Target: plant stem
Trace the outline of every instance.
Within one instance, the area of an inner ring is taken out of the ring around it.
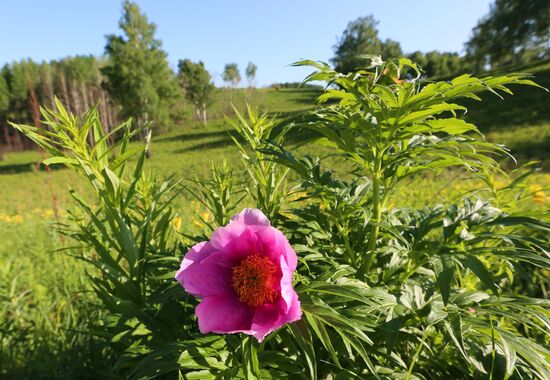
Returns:
[[[491,342],[492,346],[491,359],[491,366],[489,379],[492,380],[495,369],[496,352],[495,341],[494,327],[493,325],[492,316],[490,316],[491,334]]]
[[[376,245],[379,233],[381,216],[381,208],[380,185],[381,178],[379,166],[381,164],[376,164],[377,170],[374,174],[373,179],[373,188],[371,228],[367,248],[367,256],[362,265],[359,273],[364,277],[370,269],[375,255]]]
[[[338,230],[342,237],[343,238],[346,250],[346,255],[347,253],[348,260],[352,266],[354,266],[356,262],[355,257],[350,245],[348,235],[347,233],[341,225],[342,224],[338,223],[336,225]]]
[[[408,380],[412,374],[413,369],[419,357],[423,347],[425,341],[428,335],[427,332],[427,328],[423,333],[423,335],[420,343],[416,351],[408,370],[405,380]]]

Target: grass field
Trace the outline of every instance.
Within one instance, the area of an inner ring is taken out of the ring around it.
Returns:
[[[72,309],[79,299],[87,297],[83,265],[61,252],[53,251],[70,244],[50,229],[58,211],[60,220],[64,219],[65,209],[73,207],[67,190],[72,187],[86,198],[91,196],[91,192],[78,177],[66,169],[54,168],[49,175],[38,163],[42,158],[38,152],[9,153],[0,164],[0,318],[3,322],[0,338],[0,378],[3,373],[16,373],[30,363],[34,366],[71,366],[54,360],[60,350],[74,350],[79,344],[76,334],[73,348],[61,345],[66,342],[65,335],[77,329],[80,322],[74,317]],[[182,178],[205,177],[212,165],[218,165],[226,158],[239,172],[240,162],[237,149],[233,145],[223,115],[232,112],[230,103],[242,110],[247,98],[259,110],[271,113],[290,113],[310,108],[318,92],[313,89],[258,89],[249,94],[246,90],[220,91],[210,111],[211,122],[205,127],[194,121],[173,126],[168,133],[154,137],[152,143],[152,157],[145,165],[156,176]],[[530,159],[548,160],[550,140],[550,109],[547,105],[550,98],[540,89],[522,88],[515,97],[508,97],[502,101],[487,95],[483,103],[477,105],[482,111],[471,110],[467,118],[478,123],[491,141],[505,144],[523,161]],[[479,185],[479,181],[460,171],[417,176],[391,199],[390,205],[419,206],[438,203],[455,197]],[[547,208],[548,201],[541,189],[550,186],[550,175],[540,172],[529,181],[533,189],[533,207]],[[200,211],[197,203],[181,195],[175,205],[184,217],[182,229],[191,228],[191,211]],[[8,351],[18,357],[13,361],[4,354],[9,346],[37,343],[45,345],[43,350],[32,354],[15,350]],[[540,84],[550,87],[550,64],[533,69]],[[323,154],[325,150],[315,147],[301,147],[300,152]],[[9,368],[3,363],[19,363],[21,368]],[[45,373],[56,370],[48,367]]]

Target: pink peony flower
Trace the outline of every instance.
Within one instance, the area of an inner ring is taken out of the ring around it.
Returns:
[[[229,224],[216,230],[212,235],[210,241],[198,243],[185,255],[180,268],[175,277],[187,292],[202,299],[195,311],[198,319],[199,328],[202,333],[245,333],[253,336],[260,342],[271,332],[286,324],[300,319],[302,313],[298,297],[292,286],[292,276],[297,264],[297,256],[284,235],[278,230],[272,227],[268,219],[259,209],[244,209],[241,213],[233,216]]]

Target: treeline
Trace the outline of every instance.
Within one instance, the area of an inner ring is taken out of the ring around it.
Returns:
[[[377,28],[378,22],[372,15],[358,18],[350,22],[333,48],[335,54],[331,61],[337,70],[346,73],[352,71],[369,61],[370,55],[381,55],[383,59],[407,57],[419,64],[424,71],[424,76],[431,79],[442,78],[467,72],[474,73],[542,60],[550,58],[550,0],[495,0],[490,9],[489,13],[480,19],[477,25],[473,28],[471,36],[465,44],[465,54],[460,55],[456,52],[441,52],[437,51],[408,53],[403,51],[399,42],[389,39],[381,39]]]
[[[465,45],[466,49],[466,57],[472,62],[474,70],[480,70],[484,68],[497,69],[503,67],[533,62],[550,58],[550,0],[495,0],[490,9],[489,13],[483,17],[473,29],[471,37]]]
[[[31,142],[13,129],[8,127],[7,120],[39,126],[39,105],[55,108],[53,97],[57,96],[72,113],[80,114],[95,105],[99,108],[102,124],[107,128],[111,128],[119,121],[117,109],[110,95],[102,85],[104,78],[101,69],[105,64],[105,60],[90,56],[76,56],[59,60],[38,63],[29,59],[4,65],[0,72],[0,145],[9,150],[21,150],[31,146]]]
[[[29,59],[5,65],[0,72],[0,160],[6,151],[19,150],[33,147],[32,142],[8,126],[8,120],[22,124],[30,124],[40,128],[49,128],[40,122],[39,106],[55,108],[54,98],[58,97],[69,111],[79,116],[93,106],[97,106],[102,123],[107,133],[122,120],[132,118],[134,127],[141,131],[141,137],[145,138],[151,128],[162,130],[176,118],[181,116],[182,100],[188,101],[201,111],[199,116],[206,124],[206,107],[209,103],[214,88],[210,74],[205,70],[202,62],[196,63],[187,60],[187,72],[180,63],[178,74],[170,68],[166,53],[162,48],[162,42],[155,37],[156,25],[150,22],[135,3],[127,0],[122,3],[123,10],[119,25],[121,35],[107,35],[104,57],[86,56],[76,56],[48,62],[37,63]]]
[[[407,57],[420,65],[424,71],[425,78],[440,78],[467,71],[472,67],[470,61],[460,57],[458,53],[433,51],[427,52],[416,51],[412,53],[404,53],[399,42],[389,39],[381,40],[377,27],[378,21],[371,15],[365,17],[361,17],[349,23],[339,40],[333,48],[335,54],[331,61],[337,71],[345,73],[353,71],[370,60],[372,55],[380,55],[384,59]]]
[[[0,72],[0,159],[2,151],[23,149],[30,146],[30,142],[7,126],[7,120],[44,127],[39,122],[39,105],[54,107],[53,97],[58,96],[71,112],[81,114],[95,104],[99,108],[102,124],[110,129],[122,119],[132,118],[136,127],[143,131],[142,137],[146,137],[149,127],[160,131],[182,113],[182,100],[193,104],[195,117],[207,125],[207,108],[212,101],[215,88],[212,79],[203,62],[179,60],[177,73],[171,69],[161,41],[155,37],[156,25],[150,22],[135,3],[125,0],[119,26],[121,35],[108,35],[104,57],[79,56],[41,63],[26,60],[5,65]],[[384,59],[409,57],[423,68],[425,77],[432,79],[443,78],[467,72],[474,72],[550,57],[550,0],[534,0],[527,2],[519,0],[496,0],[490,11],[472,31],[472,36],[466,44],[466,54],[461,56],[456,52],[403,52],[399,41],[379,38],[377,26],[378,22],[373,16],[362,17],[350,22],[334,48],[335,55],[331,61],[337,71],[347,73],[366,62],[367,55],[381,55]],[[222,78],[231,89],[237,87],[241,81],[241,73],[236,63],[229,63],[225,66]],[[245,71],[249,89],[254,86],[257,67],[250,61]],[[292,83],[275,84],[273,88],[294,87]]]
[[[132,118],[133,126],[141,132],[140,137],[146,138],[150,129],[161,131],[182,115],[185,101],[191,103],[195,111],[196,118],[206,125],[207,121],[207,107],[211,104],[215,87],[210,74],[206,69],[203,62],[193,62],[187,59],[179,61],[177,73],[171,69],[161,41],[155,37],[156,25],[150,22],[135,3],[125,0],[122,5],[123,10],[119,25],[121,35],[107,35],[105,54],[101,59],[93,56],[77,56],[49,62],[37,63],[29,59],[5,65],[0,72],[0,159],[6,150],[21,150],[32,146],[30,141],[8,126],[7,120],[22,124],[30,124],[40,128],[48,128],[40,122],[39,106],[55,108],[54,97],[58,97],[70,112],[80,115],[93,106],[97,105],[103,126],[109,131],[123,119]],[[237,63],[226,64],[223,78],[233,89],[242,81]],[[253,88],[257,67],[249,62],[245,72],[249,87]]]

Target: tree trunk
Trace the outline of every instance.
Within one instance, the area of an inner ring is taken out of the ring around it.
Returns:
[[[201,122],[202,120],[200,109],[198,105],[196,103],[195,108],[195,114],[198,121]]]
[[[5,143],[7,147],[8,151],[12,151],[13,149],[12,143],[12,139],[10,135],[8,126],[9,125],[5,124],[3,126],[3,131],[4,135]]]
[[[64,73],[61,70],[59,74],[61,85],[61,89],[64,105],[66,109],[70,111],[74,111],[73,107],[71,106],[69,98],[67,85],[66,80]]]
[[[9,149],[8,141],[8,137],[6,134],[7,125],[3,125],[2,130],[3,128],[4,140],[6,141],[1,141],[3,139],[0,139],[0,161],[2,161],[4,158],[5,154]]]
[[[207,112],[205,103],[202,103],[202,118],[204,126],[207,127]]]
[[[103,92],[99,89],[98,89],[96,93],[96,97],[98,106],[98,110],[102,127],[102,128],[104,132],[106,136],[110,133],[110,129],[109,125],[108,118],[106,103]],[[107,143],[110,143],[110,140],[108,139]]]

